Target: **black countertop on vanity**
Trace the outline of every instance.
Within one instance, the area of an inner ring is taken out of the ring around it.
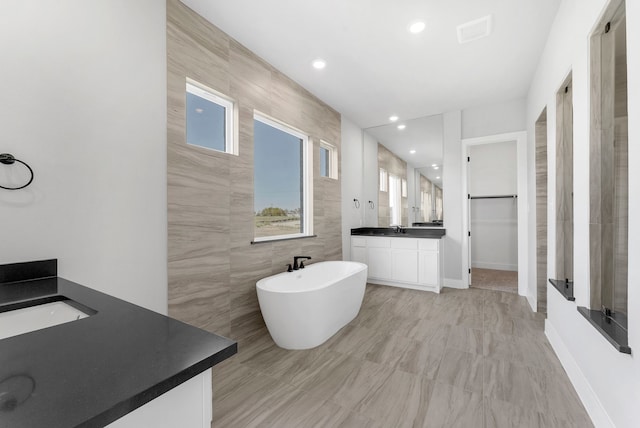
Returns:
[[[446,229],[440,227],[434,228],[402,228],[399,230],[392,227],[363,227],[351,229],[351,236],[384,236],[402,238],[420,238],[439,239],[446,235]]]
[[[238,345],[233,341],[58,277],[54,266],[54,276],[27,280],[14,270],[8,274],[1,272],[6,265],[0,267],[0,311],[29,305],[34,299],[55,300],[64,296],[97,312],[87,318],[0,340],[0,427],[103,427],[236,353]],[[15,377],[32,380],[35,386],[29,398],[12,409],[13,404],[3,406],[3,391],[5,402],[13,382],[6,380]],[[51,273],[51,268],[40,266],[40,270]]]

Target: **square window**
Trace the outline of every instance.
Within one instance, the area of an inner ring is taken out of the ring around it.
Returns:
[[[311,152],[308,148],[309,138],[297,130],[255,113],[254,118],[254,183],[255,241],[292,238],[312,235],[312,199],[310,179]]]
[[[233,123],[234,107],[233,102],[194,81],[188,80],[186,84],[186,140],[188,144],[222,152],[237,154],[233,140]]]

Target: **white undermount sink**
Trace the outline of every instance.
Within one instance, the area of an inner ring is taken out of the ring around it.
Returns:
[[[77,320],[88,317],[89,315],[62,301],[52,302],[4,312],[0,312],[0,340],[10,337]]]

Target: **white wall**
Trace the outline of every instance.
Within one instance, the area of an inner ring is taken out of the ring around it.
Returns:
[[[378,153],[378,141],[364,131],[363,140],[363,190],[364,226],[374,227],[378,227],[378,206],[379,184]],[[373,207],[372,209],[368,201],[372,201]]]
[[[462,156],[461,139],[461,110],[443,113],[443,196],[444,226],[447,232],[444,238],[444,286],[461,288],[468,286],[462,276],[462,246],[463,232],[462,215],[462,165],[461,160]]]
[[[511,142],[505,142],[475,145],[469,147],[469,155],[471,159],[469,166],[469,193],[473,196],[483,196],[512,195],[517,194],[517,146],[515,141]]]
[[[518,246],[517,199],[472,199],[470,204],[471,242],[471,267],[505,270],[518,270]],[[473,196],[501,196],[518,194],[517,183],[517,148],[516,141],[475,145],[470,146],[468,150],[471,159],[468,170],[469,178],[468,193]]]
[[[628,297],[629,345],[634,353],[630,356],[617,352],[577,311],[575,306],[589,306],[589,118],[589,35],[606,5],[606,0],[564,0],[560,7],[531,86],[527,102],[527,120],[529,151],[528,165],[530,206],[535,206],[535,161],[532,155],[535,149],[534,122],[546,105],[547,111],[549,189],[555,189],[555,93],[568,73],[572,70],[574,113],[574,283],[575,303],[564,300],[552,287],[547,288],[548,315],[545,331],[597,427],[637,427],[640,415],[640,362],[635,355],[640,349],[640,264],[632,262],[640,259],[640,223],[629,221],[629,293]],[[629,141],[640,141],[640,25],[640,1],[627,1],[627,20]],[[640,218],[640,168],[629,168],[629,219]],[[555,227],[550,221],[548,231],[548,277],[555,269]],[[530,285],[535,288],[535,239],[531,239],[529,255]],[[629,144],[629,165],[637,164],[640,160],[640,145]],[[549,191],[548,218],[555,217],[555,191]],[[535,221],[529,222],[529,236],[535,237]]]
[[[470,206],[470,219],[472,235],[471,240],[471,267],[478,268],[517,271],[518,267],[518,242],[517,199],[472,199]]]
[[[166,56],[165,3],[152,0],[129,1],[125,0],[68,0],[52,2],[33,0],[5,0],[0,3],[0,50],[2,57],[0,88],[0,152],[8,152],[29,163],[35,172],[35,181],[28,188],[18,191],[0,190],[0,222],[3,226],[0,264],[49,258],[59,258],[59,275],[162,313],[167,311],[166,150]]]
[[[462,138],[465,139],[512,132],[517,132],[526,129],[526,99],[522,98],[506,102],[488,105],[479,106],[465,109],[462,113]]]
[[[362,130],[356,125],[344,116],[341,116],[341,176],[342,212],[342,220],[343,260],[350,260],[350,229],[363,226],[363,222],[364,210],[367,209],[367,204],[363,197],[362,168],[363,140]],[[355,203],[352,199],[358,199],[359,205]]]

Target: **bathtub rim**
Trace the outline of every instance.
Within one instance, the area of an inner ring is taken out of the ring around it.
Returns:
[[[359,262],[351,261],[330,260],[326,261],[322,261],[310,264],[305,267],[306,269],[326,263],[345,263],[357,266],[357,269],[344,276],[336,277],[334,281],[330,283],[324,283],[320,285],[309,288],[301,289],[275,290],[270,288],[265,288],[265,284],[278,277],[286,275],[290,275],[296,272],[282,272],[277,274],[262,278],[256,282],[256,290],[262,292],[282,294],[296,294],[321,290],[335,284],[341,280],[345,279],[358,274],[368,269],[368,265]]]

